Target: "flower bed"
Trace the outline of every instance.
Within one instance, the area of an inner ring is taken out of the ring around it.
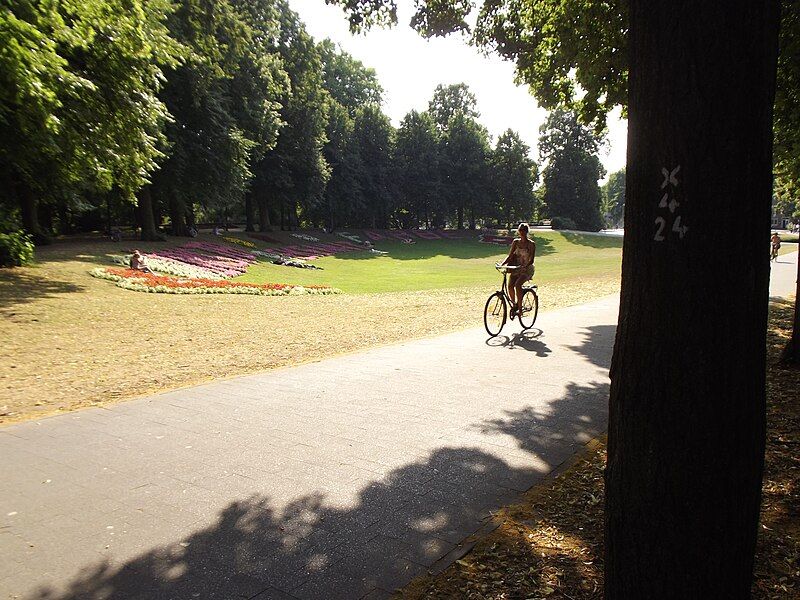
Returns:
[[[365,251],[365,248],[350,242],[342,241],[344,242],[326,243],[321,243],[305,245],[297,245],[285,246],[271,250],[282,255],[304,258],[310,260],[322,257],[348,252]]]
[[[386,236],[379,232],[374,230],[364,230],[364,235],[368,238],[373,241],[377,241],[381,240],[386,239]]]
[[[162,257],[179,261],[184,263],[201,267],[209,270],[224,277],[232,277],[240,275],[244,273],[251,262],[247,261],[227,258],[220,256],[211,256],[199,254],[182,248],[161,250],[154,254],[158,257]]]
[[[356,244],[361,246],[365,246],[368,242],[361,240],[357,235],[346,232],[337,232],[337,235],[346,239]]]
[[[202,241],[190,241],[180,247],[164,249],[149,253],[147,259],[163,259],[202,269],[219,277],[232,277],[243,274],[257,259],[253,252],[240,248]],[[154,264],[150,267],[155,270],[160,270]],[[176,275],[184,275],[181,273],[166,271]]]
[[[408,232],[399,230],[387,230],[386,232],[387,236],[406,243],[413,243],[413,240],[411,236]]]
[[[251,232],[246,235],[251,238],[259,240],[268,243],[275,244],[279,244],[283,243],[279,240],[266,234],[260,233]]]
[[[441,239],[441,236],[435,232],[430,230],[412,230],[414,234],[422,239],[431,240]]]
[[[171,259],[157,256],[150,254],[143,254],[146,266],[152,270],[157,272],[180,277],[215,279],[221,279],[221,276],[210,270]],[[128,256],[111,256],[112,260],[117,264],[126,268],[130,268],[130,255]]]
[[[256,248],[255,244],[249,241],[234,237],[223,237],[224,240],[234,244],[243,246],[249,248]]]
[[[300,233],[291,233],[290,235],[293,237],[304,240],[304,241],[315,242],[320,242],[319,238],[306,234]]]
[[[491,235],[486,234],[479,236],[479,241],[483,243],[489,243],[501,245],[510,245],[513,241],[514,237],[506,236]]]
[[[254,262],[253,250],[245,250],[238,248],[217,244],[212,242],[194,241],[189,241],[182,247],[189,249],[197,249],[212,255],[220,255],[227,258]]]
[[[95,277],[115,282],[118,287],[129,290],[156,293],[189,294],[207,294],[211,293],[259,295],[270,296],[301,295],[321,295],[341,293],[339,289],[323,286],[301,286],[285,284],[260,284],[237,282],[227,280],[194,278],[182,278],[145,273],[133,269],[115,268],[96,268],[89,273]]]

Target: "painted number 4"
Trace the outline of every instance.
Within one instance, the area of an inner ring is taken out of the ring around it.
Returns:
[[[683,239],[689,227],[681,225],[681,217],[682,216],[678,215],[675,220],[672,227],[672,231],[678,234],[681,240]]]

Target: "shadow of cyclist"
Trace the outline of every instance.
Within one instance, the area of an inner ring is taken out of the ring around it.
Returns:
[[[552,351],[545,343],[537,339],[542,335],[543,331],[537,328],[531,328],[531,329],[509,335],[501,335],[490,338],[485,341],[486,345],[494,347],[504,347],[510,349],[520,348],[531,352],[535,352],[538,357],[547,357]]]

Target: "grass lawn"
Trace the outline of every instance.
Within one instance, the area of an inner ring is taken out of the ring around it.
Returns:
[[[341,295],[272,297],[236,295],[188,295],[150,294],[121,289],[87,274],[93,267],[110,265],[109,256],[138,247],[145,251],[185,242],[173,239],[166,243],[61,242],[38,250],[36,266],[0,270],[0,419],[0,424],[106,403],[191,384],[307,362],[404,340],[436,335],[467,327],[481,327],[484,301],[500,282],[492,263],[502,257],[502,248],[465,240],[378,245],[393,252],[389,258],[357,254],[321,259],[322,272],[259,263],[247,277],[253,280],[303,284],[329,283],[351,293]],[[540,303],[544,312],[619,291],[620,239],[536,233],[539,254],[536,282],[540,283]]]
[[[329,285],[350,293],[356,294],[478,287],[488,289],[498,284],[500,277],[491,265],[505,258],[507,251],[502,247],[467,239],[453,240],[419,240],[413,245],[396,242],[376,242],[375,249],[387,251],[389,255],[381,256],[368,252],[351,253],[318,259],[313,263],[325,269],[321,271],[289,269],[268,263],[259,263],[238,279],[258,283],[277,281],[288,283]],[[555,282],[588,277],[604,277],[619,274],[622,239],[589,235],[537,231],[534,236],[537,246],[537,270],[535,281],[543,285]]]

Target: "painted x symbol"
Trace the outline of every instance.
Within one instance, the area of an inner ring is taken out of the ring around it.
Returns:
[[[663,189],[669,184],[676,186],[679,184],[676,175],[679,171],[681,167],[679,165],[669,172],[666,168],[662,168],[662,173],[664,177],[664,180],[661,185],[661,189]]]

